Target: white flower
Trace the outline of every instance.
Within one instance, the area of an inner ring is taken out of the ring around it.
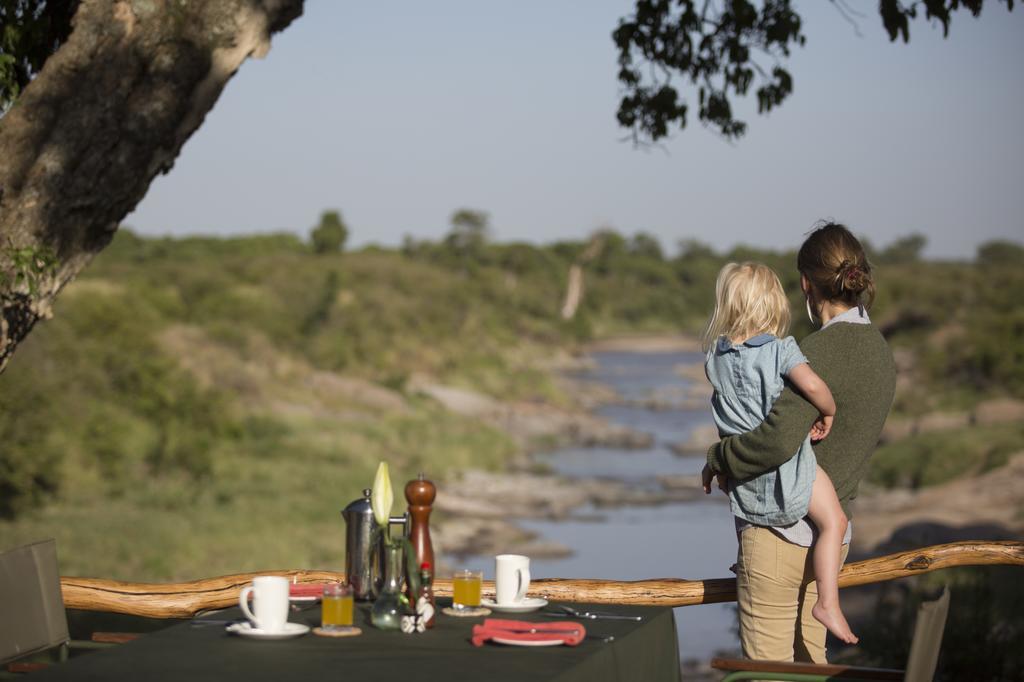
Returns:
[[[416,629],[415,617],[407,615],[401,616],[400,626],[402,633],[411,634],[415,632],[417,628]]]
[[[382,528],[388,537],[389,522],[394,498],[391,482],[388,471],[388,466],[386,462],[380,462],[375,478],[372,491],[371,505],[375,519]]]

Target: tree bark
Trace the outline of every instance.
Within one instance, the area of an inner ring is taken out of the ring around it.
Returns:
[[[75,15],[72,32],[0,122],[0,372],[38,320],[49,317],[56,294],[110,241],[121,220],[139,203],[156,174],[169,171],[181,148],[215,103],[227,82],[248,56],[263,57],[269,49],[270,38],[302,13],[303,0],[207,0],[187,3],[176,0],[84,0]]]
[[[582,266],[575,262],[570,268],[568,278],[566,296],[561,312],[561,316],[563,320],[571,320],[575,315],[578,306],[582,297],[584,284]]]
[[[588,245],[570,268],[568,278],[566,295],[561,312],[562,320],[571,320],[575,315],[583,296],[584,288],[584,278],[583,267],[599,256],[605,242],[599,235],[591,239]]]

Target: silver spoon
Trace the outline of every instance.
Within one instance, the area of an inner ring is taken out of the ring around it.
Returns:
[[[603,619],[611,621],[634,621],[638,623],[643,620],[641,616],[637,615],[624,615],[620,613],[604,613],[585,611],[579,611],[569,606],[557,606],[570,615],[579,619],[589,619],[594,620],[599,619]]]

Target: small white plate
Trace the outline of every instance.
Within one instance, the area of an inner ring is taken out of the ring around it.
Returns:
[[[286,622],[282,630],[270,632],[254,627],[249,622],[245,622],[225,627],[226,631],[235,634],[256,639],[273,640],[287,639],[303,635],[309,632],[310,628],[306,625],[298,623]]]
[[[538,647],[555,646],[564,644],[564,640],[559,639],[541,640],[531,640],[509,639],[495,637],[491,640],[497,643],[514,646]]]
[[[315,596],[291,596],[288,600],[292,603],[298,604],[305,603],[313,603],[319,601],[321,597]]]
[[[541,598],[530,598],[526,597],[520,602],[505,604],[500,604],[488,599],[481,599],[481,605],[496,611],[515,613],[523,613],[535,611],[542,608],[548,604],[548,600]]]

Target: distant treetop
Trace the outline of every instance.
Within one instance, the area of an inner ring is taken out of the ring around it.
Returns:
[[[446,238],[447,243],[459,251],[466,252],[478,250],[488,242],[490,237],[489,222],[489,217],[486,212],[462,207],[454,212],[451,219],[452,230]]]
[[[329,210],[322,213],[319,225],[312,230],[311,239],[313,250],[317,254],[334,253],[339,253],[343,251],[349,232],[341,217],[340,212],[336,210]]]

